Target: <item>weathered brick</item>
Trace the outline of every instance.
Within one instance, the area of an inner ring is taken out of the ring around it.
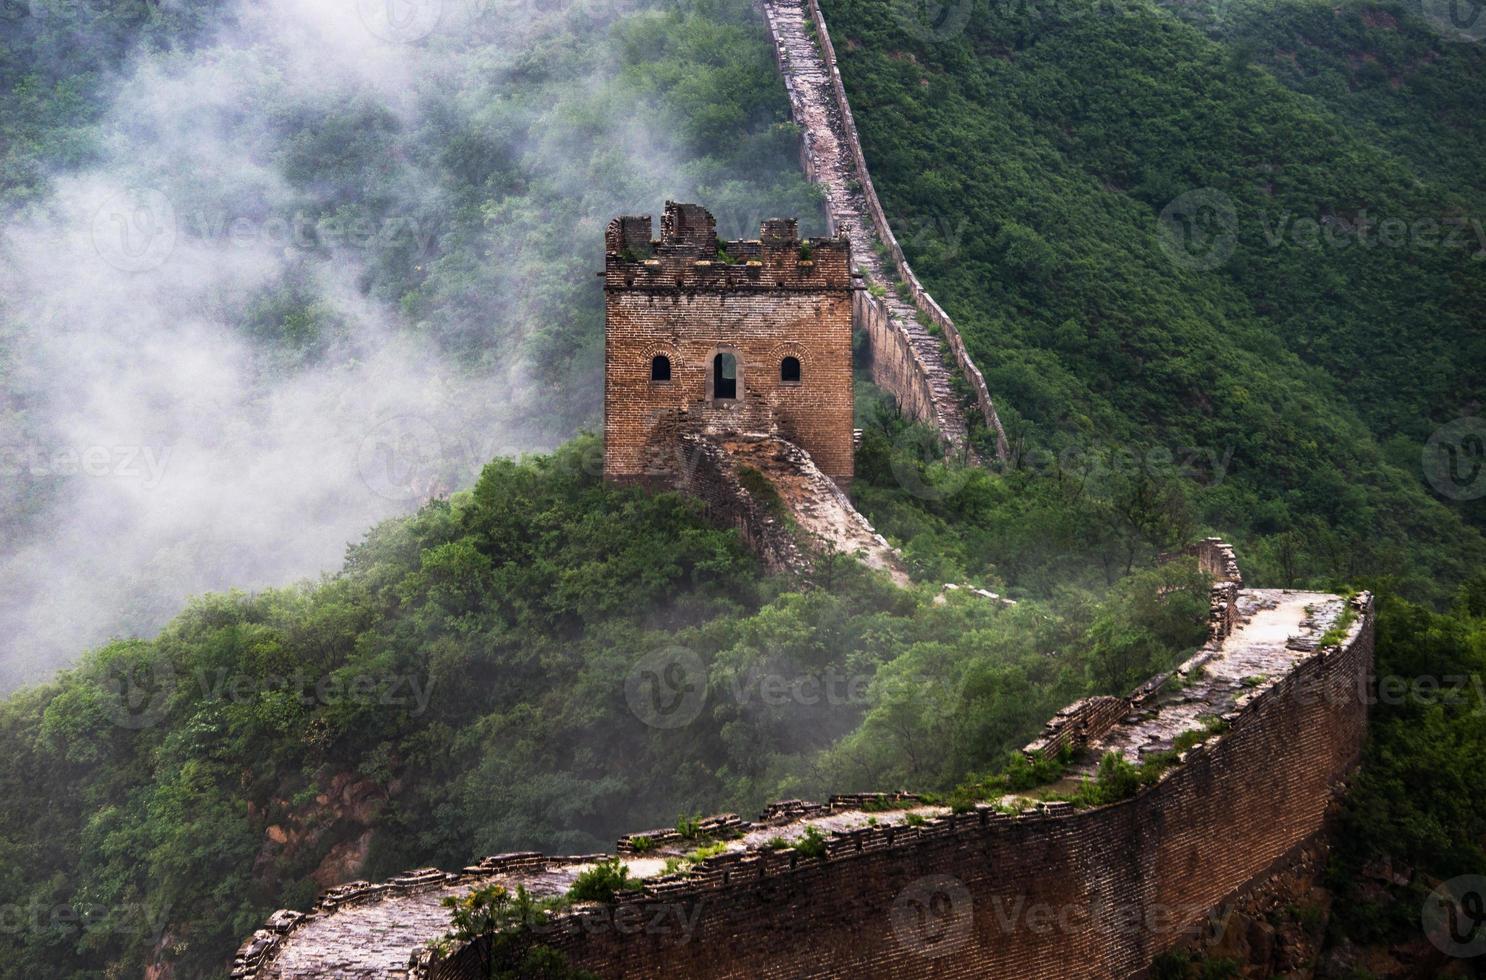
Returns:
[[[766,222],[760,240],[716,242],[711,216],[698,206],[667,203],[662,238],[641,251],[635,246],[649,218],[616,218],[606,235],[605,476],[614,480],[637,480],[674,474],[678,434],[696,430],[776,433],[806,450],[821,470],[844,486],[853,473],[852,278],[849,243],[843,238],[795,240],[792,222],[776,219]],[[738,359],[738,398],[714,399],[713,357],[726,351]],[[670,380],[651,380],[652,359],[661,355],[670,361]],[[783,381],[780,366],[787,356],[800,361],[800,381]],[[734,263],[718,262],[719,246]]]

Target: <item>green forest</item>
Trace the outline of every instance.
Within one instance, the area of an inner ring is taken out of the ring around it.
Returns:
[[[1477,158],[1455,150],[1482,123],[1482,47],[1449,43],[1400,9],[1393,29],[1363,29],[1373,5],[1228,5],[1219,38],[1147,3],[953,4],[940,29],[886,0],[827,0],[826,11],[875,183],[917,274],[956,319],[1025,461],[1035,467],[1126,452],[1204,461],[1188,487],[1198,517],[1235,538],[1251,571],[1281,586],[1337,574],[1437,602],[1484,557],[1480,500],[1456,504],[1421,481],[1421,451],[1432,431],[1480,405],[1486,292],[1486,244],[1473,224],[1486,210]],[[1196,269],[1209,255],[1168,255],[1158,231],[1163,210],[1194,192],[1224,203],[1232,220],[1222,264]],[[1434,222],[1435,237],[1381,244],[1377,224]],[[1356,229],[1365,214],[1373,227],[1366,243]]]
[[[1187,656],[1205,637],[1207,582],[1190,564],[1155,557],[1210,532],[1234,540],[1249,585],[1373,590],[1378,598],[1378,676],[1446,678],[1447,696],[1379,700],[1365,763],[1342,805],[1331,870],[1333,943],[1386,943],[1415,935],[1426,882],[1486,870],[1486,701],[1486,511],[1434,491],[1419,463],[1429,434],[1480,403],[1486,266],[1471,248],[1308,245],[1296,224],[1483,217],[1481,47],[1449,42],[1407,9],[1356,4],[967,3],[936,23],[890,0],[825,0],[874,180],[915,269],[960,326],[1008,425],[1014,458],[993,469],[954,464],[862,382],[854,502],[902,554],[916,584],[903,590],[841,555],[774,576],[688,498],[609,486],[600,479],[601,298],[595,282],[604,220],[673,197],[704,202],[733,236],[766,214],[801,214],[807,233],[824,227],[760,18],[743,0],[687,2],[552,6],[514,35],[491,25],[422,42],[445,66],[408,114],[377,102],[299,96],[268,67],[245,85],[272,120],[244,150],[289,188],[279,205],[348,220],[411,216],[439,234],[368,249],[358,276],[363,296],[470,372],[495,371],[518,351],[549,393],[531,419],[558,449],[488,462],[474,483],[372,529],[320,580],[197,597],[155,637],[115,639],[0,705],[0,976],[107,978],[169,962],[178,978],[223,977],[234,948],[277,907],[306,908],[324,885],[529,848],[576,854],[610,848],[616,835],[730,809],[750,818],[768,800],[897,787],[945,794],[998,771],[1059,707],[1092,693],[1122,693]],[[0,192],[8,218],[44,212],[57,182],[109,160],[108,95],[136,62],[189,63],[237,25],[224,4],[0,5]],[[312,273],[330,254],[312,249],[285,265],[275,286],[228,312],[272,378],[330,357],[350,322]],[[1163,212],[1193,190],[1232,207],[1231,235],[1215,265],[1163,238]],[[652,662],[682,662],[701,673],[687,720],[672,728],[635,708],[636,672]],[[46,419],[10,342],[15,324],[0,300],[0,433],[35,433]],[[25,478],[0,490],[6,541],[41,536],[59,487]],[[1412,884],[1380,890],[1364,871],[1384,858],[1419,871]],[[645,153],[621,152],[615,119],[650,122]],[[944,582],[987,587],[1018,601],[990,604]],[[223,190],[177,173],[180,200]],[[813,696],[769,697],[777,680]]]

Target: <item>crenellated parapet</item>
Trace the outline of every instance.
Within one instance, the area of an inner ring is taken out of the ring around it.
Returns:
[[[524,941],[554,948],[575,965],[607,977],[1023,977],[1129,976],[1203,926],[1208,912],[1263,879],[1321,831],[1338,787],[1358,765],[1365,736],[1373,637],[1373,599],[1284,590],[1240,590],[1233,630],[1213,640],[1183,665],[1123,698],[1094,697],[1068,707],[1049,723],[1040,751],[1065,738],[1075,756],[1061,784],[1087,777],[1092,762],[1112,751],[1135,763],[1165,759],[1157,780],[1118,803],[1088,807],[1034,791],[956,811],[925,796],[902,792],[840,794],[823,803],[792,799],[772,804],[753,822],[725,813],[681,832],[664,828],[621,838],[616,851],[644,887],[619,894],[613,904],[579,903],[535,924]],[[359,881],[328,892],[307,915],[281,910],[245,945],[233,973],[236,980],[386,980],[478,980],[484,967],[478,946],[439,950],[429,945],[449,929],[441,899],[489,884],[520,885],[539,897],[562,896],[579,872],[605,856],[554,857],[527,853],[492,857],[454,874],[423,868],[378,886]],[[708,839],[724,845],[719,853],[683,858]],[[681,863],[671,874],[662,867],[667,856]]]
[[[715,292],[785,290],[798,291],[849,290],[860,285],[852,277],[850,242],[844,237],[799,239],[795,219],[768,219],[762,223],[759,239],[722,241],[716,238],[714,218],[704,209],[696,205],[667,202],[660,239],[651,240],[651,216],[623,216],[612,219],[606,233],[605,288],[609,290],[672,292]]]
[[[1179,551],[1159,556],[1158,561],[1165,562],[1185,558],[1196,558],[1199,570],[1215,579],[1210,596],[1209,623],[1209,644],[1220,641],[1234,629],[1238,597],[1243,587],[1243,577],[1232,546],[1218,537],[1209,537],[1185,547]]]

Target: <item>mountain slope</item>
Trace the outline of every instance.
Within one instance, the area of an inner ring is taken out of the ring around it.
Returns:
[[[981,4],[951,5],[936,23],[882,0],[831,0],[825,5],[874,178],[917,271],[957,320],[996,397],[1006,403],[1030,465],[1152,451],[1223,461],[1190,474],[1202,519],[1241,538],[1259,580],[1281,584],[1373,575],[1417,596],[1438,598],[1486,556],[1475,505],[1440,498],[1421,480],[1421,449],[1433,430],[1479,402],[1486,340],[1476,326],[1486,315],[1486,241],[1475,242],[1471,185],[1429,178],[1316,97],[1291,90],[1230,48],[1154,5],[1073,3],[1050,9]],[[1404,224],[1402,245],[1359,247],[1354,223],[1363,214]]]

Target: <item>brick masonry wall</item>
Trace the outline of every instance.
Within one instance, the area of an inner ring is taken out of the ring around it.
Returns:
[[[917,357],[906,335],[893,324],[883,303],[865,291],[858,291],[853,298],[855,323],[867,336],[872,381],[894,396],[903,414],[909,418],[932,423],[935,417],[932,395],[924,367]]]
[[[750,432],[771,418],[783,436],[807,451],[822,471],[844,485],[853,474],[852,280],[845,241],[815,240],[809,261],[801,261],[798,243],[773,247],[751,243],[723,243],[731,253],[754,259],[758,265],[719,265],[688,255],[663,255],[632,262],[611,253],[606,264],[605,476],[615,480],[646,477],[658,422],[690,417],[701,424]],[[710,401],[713,356],[722,351],[732,352],[738,359],[740,398],[733,403]],[[800,359],[801,379],[797,385],[780,380],[780,363],[786,355]],[[671,359],[671,381],[651,382],[651,361],[658,354]]]
[[[1230,634],[1236,623],[1236,607],[1243,580],[1233,547],[1218,537],[1208,537],[1179,551],[1159,556],[1159,561],[1169,561],[1187,557],[1195,557],[1200,571],[1215,579],[1210,598],[1209,629],[1209,644],[1217,643]]]
[[[1106,695],[1083,699],[1061,710],[1050,720],[1041,736],[1025,747],[1023,752],[1055,757],[1066,747],[1076,749],[1103,735],[1131,710],[1131,699]]]
[[[954,322],[925,289],[911,268],[893,232],[876,193],[838,67],[836,51],[817,0],[805,0],[806,11],[815,28],[821,67],[829,77],[832,95],[846,145],[864,201],[864,208],[877,237],[886,247],[897,274],[908,289],[909,301],[940,330],[956,366],[971,387],[976,404],[987,427],[994,435],[997,457],[1004,459],[1010,454],[1005,432],[983,376],[971,357]],[[786,20],[769,16],[768,21],[775,33],[776,51],[788,47],[798,51],[798,46],[788,46],[789,39],[779,36],[778,29]],[[807,174],[817,180],[825,179],[809,156],[807,145],[802,153]],[[789,66],[781,60],[780,66],[788,81]]]
[[[832,837],[824,861],[779,851],[709,859],[698,878],[626,898],[617,907],[569,919],[540,939],[602,977],[681,976],[701,978],[897,977],[1016,978],[1122,977],[1137,973],[1202,922],[1207,912],[1267,873],[1320,830],[1337,788],[1360,760],[1366,725],[1366,685],[1372,666],[1373,622],[1369,604],[1346,646],[1319,651],[1243,709],[1224,736],[1190,751],[1158,784],[1119,804],[1087,811],[1009,816],[987,811],[930,820],[924,827],[873,828]],[[473,960],[467,954],[440,965],[430,976],[444,980],[469,977]]]

